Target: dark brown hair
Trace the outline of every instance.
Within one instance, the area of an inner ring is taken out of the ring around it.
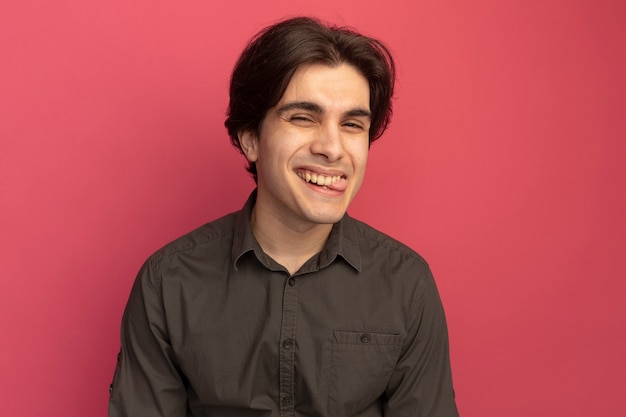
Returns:
[[[360,34],[348,28],[326,25],[316,19],[307,17],[298,17],[285,20],[261,30],[246,46],[234,68],[230,84],[230,101],[225,124],[232,144],[243,154],[238,137],[239,132],[249,131],[258,135],[261,124],[268,110],[279,102],[296,70],[303,64],[319,63],[334,66],[345,63],[354,67],[367,79],[370,90],[370,99],[371,123],[369,135],[370,143],[380,138],[390,121],[392,113],[392,101],[395,78],[395,68],[393,59],[388,49],[380,41]],[[256,168],[253,162],[247,168],[256,181]]]

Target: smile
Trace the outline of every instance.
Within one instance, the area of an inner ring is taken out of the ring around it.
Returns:
[[[343,178],[340,176],[328,176],[320,174],[315,173],[310,171],[298,171],[297,174],[300,178],[304,180],[305,182],[327,187],[337,183]]]

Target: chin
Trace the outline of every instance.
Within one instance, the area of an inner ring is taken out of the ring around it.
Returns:
[[[309,220],[314,223],[319,224],[334,224],[338,222],[344,217],[345,211],[341,212],[329,213],[318,213],[308,216]]]

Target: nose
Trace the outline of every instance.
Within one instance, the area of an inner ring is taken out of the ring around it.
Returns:
[[[325,126],[324,128],[320,129],[318,133],[311,144],[311,151],[313,154],[323,156],[327,160],[331,162],[341,159],[344,155],[345,149],[344,151],[343,139],[340,130],[338,126]]]

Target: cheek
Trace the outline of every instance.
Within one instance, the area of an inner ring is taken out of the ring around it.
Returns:
[[[257,165],[261,165],[263,170],[269,175],[277,175],[277,173],[285,169],[285,168],[289,163],[290,157],[289,150],[282,146],[276,146],[276,143],[271,144],[266,142],[266,146],[262,146],[259,150],[259,158]]]
[[[355,166],[361,166],[364,168],[367,162],[369,150],[369,146],[360,144],[354,147],[351,151],[353,162]]]

